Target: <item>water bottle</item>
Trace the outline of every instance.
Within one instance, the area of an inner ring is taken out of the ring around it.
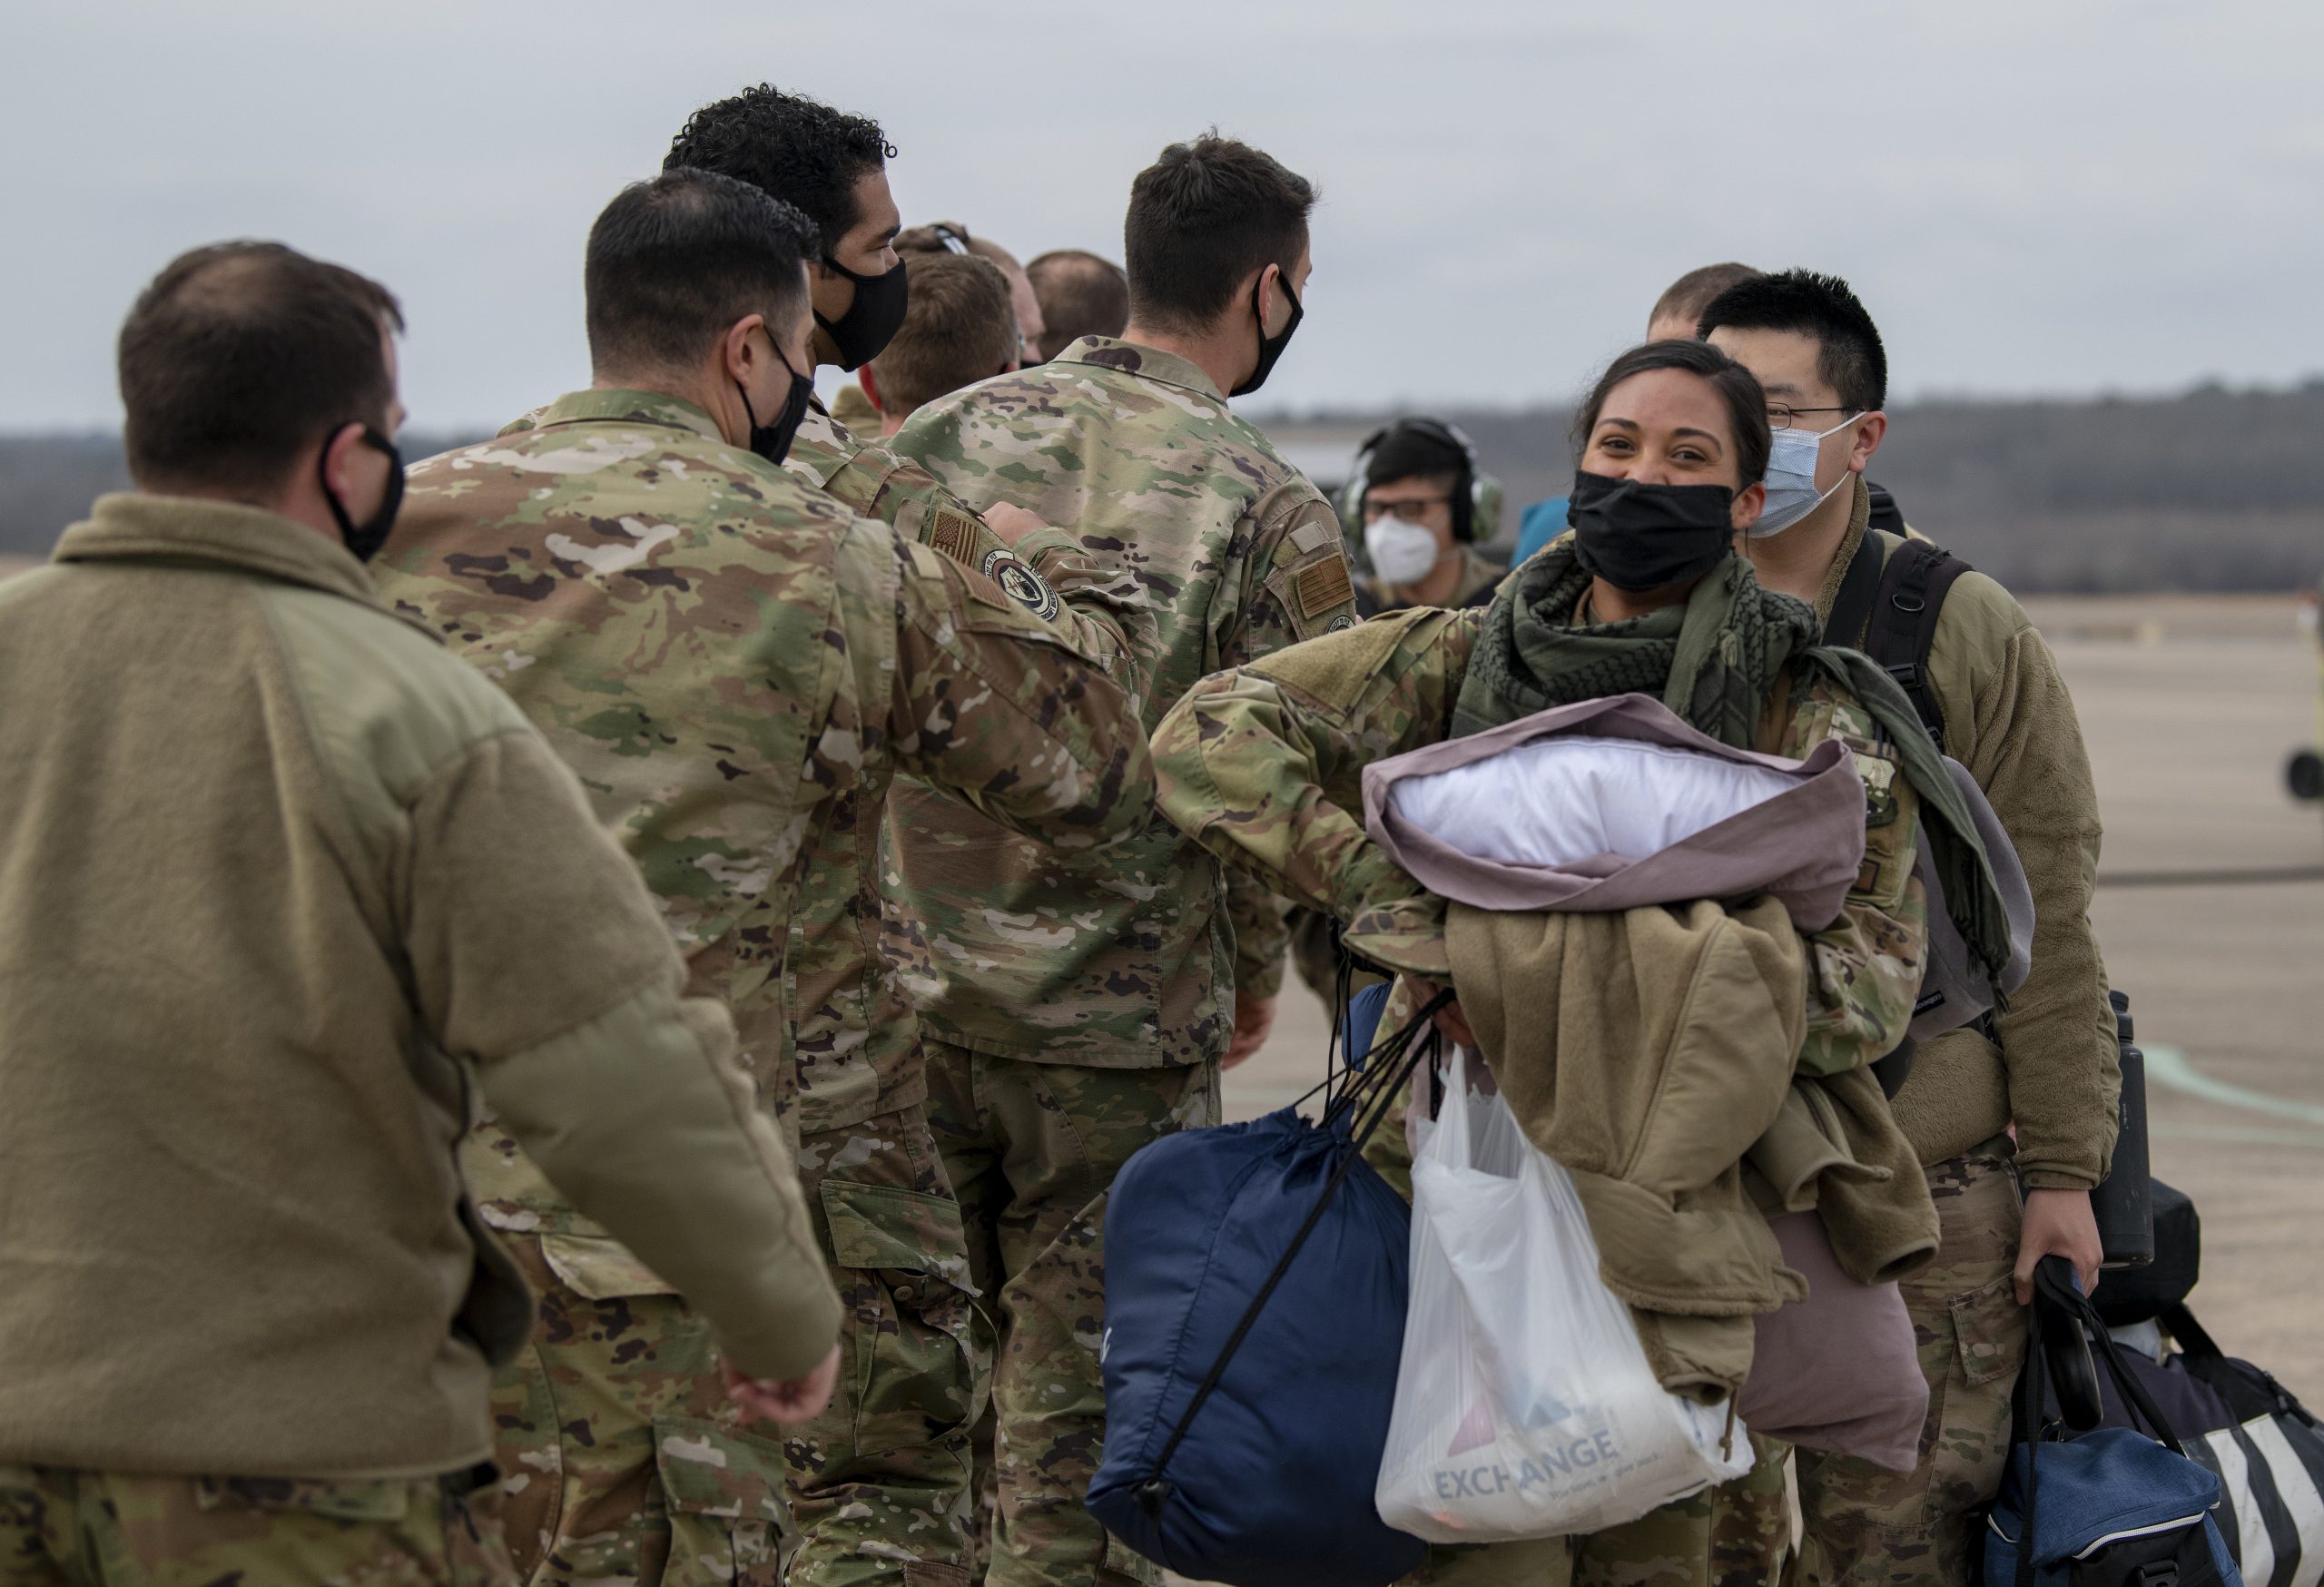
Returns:
[[[2109,999],[2115,1015],[2121,1065],[2118,1136],[2108,1177],[2092,1193],[2092,1208],[2101,1240],[2103,1268],[2143,1267],[2155,1259],[2142,1051],[2134,1043],[2134,1030],[2127,996],[2120,991],[2110,991]]]

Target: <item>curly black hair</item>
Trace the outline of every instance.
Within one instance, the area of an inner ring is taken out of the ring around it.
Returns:
[[[740,179],[805,212],[820,230],[821,251],[828,255],[858,218],[853,186],[867,173],[880,170],[896,153],[875,121],[840,112],[817,101],[763,84],[697,109],[673,141],[663,169],[691,167]]]

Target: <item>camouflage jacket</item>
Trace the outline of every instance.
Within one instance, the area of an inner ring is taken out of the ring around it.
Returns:
[[[1443,741],[1451,732],[1452,715],[1484,611],[1421,609],[1374,618],[1354,629],[1203,681],[1164,718],[1153,739],[1160,803],[1170,820],[1226,860],[1255,868],[1295,902],[1334,913],[1345,925],[1346,945],[1374,962],[1442,981],[1448,974],[1443,903],[1395,865],[1363,828],[1360,775],[1368,762]],[[1755,748],[1798,759],[1826,737],[1839,737],[1852,749],[1868,790],[1865,867],[1836,924],[1807,938],[1813,969],[1801,1070],[1820,1075],[1877,1060],[1904,1038],[1920,987],[1925,930],[1925,900],[1913,871],[1917,799],[1868,713],[1837,685],[1818,681],[1796,710],[1787,708],[1788,684],[1775,690]]]
[[[1183,359],[1112,339],[1087,337],[1039,368],[988,380],[921,409],[892,441],[973,507],[1008,501],[1072,531],[1084,552],[1131,576],[1150,598],[1157,626],[1140,665],[1149,724],[1204,675],[1354,622],[1352,589],[1338,522],[1322,495],[1228,406],[1208,378]],[[974,1050],[1107,1068],[1196,1063],[1223,1052],[1235,1022],[1232,992],[1271,996],[1279,985],[1285,937],[1279,905],[1263,883],[1240,870],[1228,876],[1207,853],[1163,823],[1100,862],[1016,839],[952,804],[905,786],[891,800],[890,838],[902,880],[901,928],[914,933],[927,985],[917,1004],[930,1030]]]
[[[1005,544],[979,514],[913,461],[876,442],[857,437],[825,411],[811,408],[784,459],[785,469],[865,517],[886,522],[899,532],[984,574],[1034,615],[1061,629],[1085,656],[1098,662],[1135,695],[1141,685],[1131,665],[1151,651],[1154,624],[1146,596],[1134,578],[1086,551],[1069,534],[1052,527],[1026,536],[1014,547]]]
[[[879,950],[878,821],[891,776],[907,768],[1011,827],[1073,852],[1094,847],[1149,818],[1150,765],[1126,695],[989,580],[899,537],[722,439],[706,413],[675,399],[639,391],[590,390],[561,398],[529,429],[415,465],[399,524],[374,571],[390,602],[500,683],[547,734],[641,867],[689,964],[692,990],[729,1003],[763,1098],[803,1131],[839,1129],[924,1096],[912,1011]]]

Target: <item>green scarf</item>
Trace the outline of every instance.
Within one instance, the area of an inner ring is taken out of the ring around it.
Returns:
[[[1555,547],[1528,561],[1505,581],[1489,608],[1456,703],[1452,734],[1463,736],[1559,705],[1626,692],[1653,695],[1688,724],[1733,748],[1751,749],[1764,706],[1786,663],[1793,663],[1792,702],[1797,706],[1818,674],[1837,683],[1860,702],[1898,751],[1902,771],[1920,799],[1924,832],[1952,919],[1974,958],[1989,976],[1996,976],[2010,955],[2005,912],[1973,817],[1910,701],[1885,671],[1859,652],[1820,645],[1820,624],[1807,603],[1759,586],[1747,559],[1730,556],[1699,581],[1684,603],[1614,623],[1580,626],[1573,617],[1591,580],[1567,547]]]

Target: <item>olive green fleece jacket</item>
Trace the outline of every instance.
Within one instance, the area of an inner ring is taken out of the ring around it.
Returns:
[[[1925,1166],[1942,1162],[2015,1127],[2017,1160],[2028,1188],[2090,1189],[2106,1176],[2116,1132],[2120,1060],[2102,961],[2088,913],[2099,861],[2101,826],[2092,772],[2073,703],[2051,652],[2020,605],[1994,579],[1973,570],[1955,580],[1941,609],[1928,662],[1932,688],[1945,717],[1945,753],[1967,767],[2015,845],[2035,904],[2036,923],[2029,977],[1995,1020],[1998,1047],[1974,1030],[1956,1030],[1920,1046],[1906,1082],[1892,1101],[1893,1113]],[[1867,530],[1868,494],[1859,478],[1855,515],[1818,600],[1818,615],[1828,618],[1844,572]],[[1879,532],[1885,559],[1903,540]],[[1835,644],[1856,644],[1861,636],[1834,635]]]
[[[455,1152],[482,1099],[573,1201],[689,1295],[743,1371],[785,1377],[811,1369],[835,1339],[839,1311],[783,1147],[753,1107],[723,1008],[678,997],[684,973],[643,883],[547,747],[499,689],[381,606],[362,567],[339,545],[285,518],[223,502],[123,494],[64,536],[52,565],[0,585],[0,1464],[240,1476],[396,1476],[440,1473],[490,1458],[489,1382],[530,1332],[532,1299],[468,1203]]]

